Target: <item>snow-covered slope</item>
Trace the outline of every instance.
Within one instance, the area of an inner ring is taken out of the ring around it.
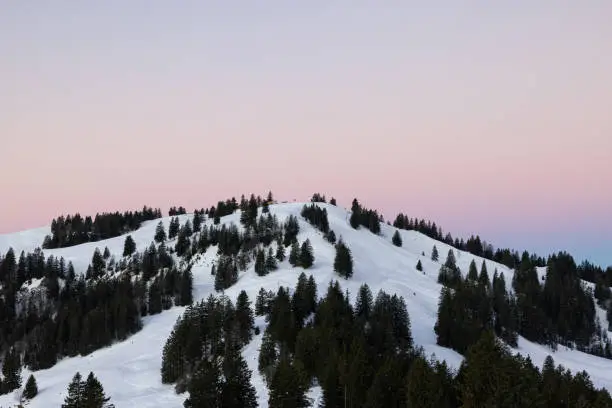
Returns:
[[[452,367],[458,367],[463,357],[452,350],[437,346],[433,329],[436,319],[438,300],[441,287],[436,281],[440,264],[430,260],[431,251],[435,243],[443,262],[450,247],[414,231],[400,231],[403,241],[403,247],[396,247],[390,242],[395,229],[387,225],[381,225],[381,234],[377,236],[365,229],[353,230],[348,223],[349,213],[343,208],[322,204],[327,209],[330,228],[349,245],[354,257],[354,276],[349,280],[340,279],[333,271],[334,247],[325,240],[320,232],[299,217],[300,223],[299,242],[309,238],[313,245],[315,257],[314,267],[306,271],[315,277],[320,295],[324,294],[331,279],[339,279],[343,289],[348,289],[353,301],[360,285],[366,282],[375,294],[380,289],[403,296],[409,311],[415,343],[423,347],[425,351],[447,361]],[[51,369],[35,372],[40,393],[30,404],[31,408],[60,406],[65,396],[67,385],[76,371],[86,374],[94,370],[117,408],[130,407],[181,407],[186,394],[176,395],[172,386],[162,385],[160,375],[162,348],[178,316],[185,308],[175,307],[158,315],[145,318],[143,329],[125,341],[83,357],[64,359]],[[518,352],[530,355],[533,362],[541,366],[546,356],[552,354],[557,364],[562,364],[573,371],[587,370],[596,386],[605,387],[612,391],[612,361],[596,357],[562,347],[554,353],[548,348],[519,338]],[[246,290],[253,302],[260,287],[276,290],[280,285],[294,287],[302,268],[292,268],[285,260],[277,270],[264,277],[257,276],[252,267],[246,272],[240,274],[238,283],[225,292],[234,301],[241,290]],[[125,236],[104,241],[67,248],[45,251],[45,255],[61,256],[73,262],[77,271],[83,272],[91,260],[94,249],[107,247],[118,259],[122,253]],[[211,262],[215,259],[216,247],[211,249],[198,259],[192,270],[194,278],[194,300],[199,300],[213,293],[213,278],[210,273]],[[0,252],[4,253],[11,246],[17,251],[33,249],[41,244],[49,229],[42,228],[14,234],[0,235]],[[244,350],[244,356],[253,372],[252,382],[257,389],[260,407],[267,407],[267,389],[257,370],[257,357],[262,335],[258,335]],[[131,234],[140,252],[152,242],[157,221],[150,221]],[[270,211],[283,221],[291,214],[299,216],[303,203],[270,205]],[[458,265],[465,274],[473,258],[479,266],[482,259],[465,252],[455,250]],[[496,269],[504,273],[507,283],[511,281],[513,272],[504,266],[486,260],[490,275]],[[6,407],[16,403],[20,390],[8,395],[0,396],[0,407]],[[221,219],[222,223],[239,223],[239,212]],[[425,269],[421,273],[415,269],[418,259]],[[310,392],[316,403],[319,393],[316,389]],[[183,224],[192,215],[184,215],[179,218]],[[163,221],[167,229],[170,218],[164,218]],[[263,328],[263,320],[259,319],[255,322]],[[30,374],[24,371],[24,380]]]

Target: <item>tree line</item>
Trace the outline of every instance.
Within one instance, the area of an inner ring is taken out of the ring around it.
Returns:
[[[79,214],[61,216],[52,220],[51,227],[51,234],[46,236],[41,246],[45,249],[62,248],[77,245],[88,242],[94,242],[119,236],[128,232],[133,231],[139,228],[142,222],[156,219],[162,217],[161,210],[144,206],[141,211],[132,211],[96,214],[92,221],[92,216],[83,217]]]

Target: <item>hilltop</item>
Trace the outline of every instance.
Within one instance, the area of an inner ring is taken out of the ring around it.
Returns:
[[[367,284],[375,295],[380,290],[403,297],[409,314],[414,345],[422,347],[427,355],[446,361],[451,368],[458,369],[464,357],[455,350],[437,345],[435,327],[442,286],[438,281],[438,275],[449,251],[453,250],[457,266],[465,278],[473,261],[479,266],[484,263],[492,277],[494,271],[504,275],[510,292],[515,271],[506,266],[455,248],[416,231],[400,230],[384,223],[380,223],[380,232],[376,235],[364,227],[354,228],[350,224],[351,211],[331,204],[317,203],[318,207],[326,211],[330,230],[350,248],[354,262],[353,275],[347,280],[335,274],[333,266],[336,250],[323,233],[300,215],[305,203],[270,204],[269,211],[281,224],[293,216],[300,220],[297,240],[301,243],[308,239],[312,245],[315,259],[314,265],[305,272],[314,277],[319,296],[324,296],[331,281],[338,280],[353,303],[362,285]],[[158,314],[143,317],[141,329],[124,340],[94,351],[86,356],[65,357],[50,368],[34,372],[41,392],[28,406],[34,408],[61,405],[66,394],[66,388],[75,372],[95,372],[116,407],[181,407],[187,394],[176,395],[173,385],[162,384],[160,374],[163,347],[177,319],[185,310],[185,306],[175,306]],[[138,229],[114,238],[62,248],[44,250],[45,256],[61,257],[72,263],[77,274],[86,274],[96,248],[109,250],[111,258],[122,259],[127,234],[133,238],[138,253],[148,250],[160,221],[167,231],[174,216],[142,222]],[[555,362],[575,372],[586,370],[595,386],[612,390],[612,361],[559,345],[556,351],[545,345],[532,342],[519,335],[517,345],[511,352],[529,356],[535,365],[541,367],[547,355],[552,355]],[[276,292],[282,285],[293,289],[303,268],[291,266],[286,259],[276,269],[265,276],[258,276],[252,261],[245,271],[239,272],[237,282],[223,292],[234,302],[241,291],[245,291],[253,303],[261,288]],[[193,298],[196,303],[214,293],[215,276],[211,275],[211,268],[217,260],[217,246],[211,246],[203,253],[194,255],[189,262],[193,279]],[[268,389],[258,370],[258,355],[266,323],[263,317],[257,317],[255,323],[261,332],[241,351],[252,373],[252,383],[256,389],[259,406],[267,407]],[[11,234],[0,235],[0,254],[11,248],[18,254],[22,251],[30,252],[41,245],[52,228],[47,227]],[[220,218],[218,227],[236,225],[242,231],[240,210]],[[15,404],[18,391],[0,396],[0,406]],[[597,304],[596,311],[601,327],[608,328],[606,311]],[[321,397],[321,388],[315,386],[308,392],[316,403]],[[193,221],[194,214],[182,214],[177,216],[181,225]],[[537,267],[539,281],[546,277],[546,267]],[[440,254],[439,261],[432,260],[431,253],[435,245]],[[401,238],[402,246],[393,245],[393,236],[397,233]],[[214,225],[214,220],[206,216],[204,226]],[[24,288],[30,288],[40,284],[35,281],[24,284]],[[164,243],[170,248],[177,244],[175,238]],[[583,282],[585,287],[593,287],[591,282]],[[24,380],[30,374],[26,369],[23,374]],[[423,271],[416,270],[419,261]]]

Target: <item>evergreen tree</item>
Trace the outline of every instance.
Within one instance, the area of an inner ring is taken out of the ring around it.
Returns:
[[[473,283],[477,282],[478,278],[478,272],[475,261],[473,258],[470,264],[467,276],[467,280],[473,282]]]
[[[154,238],[155,242],[160,243],[164,242],[167,238],[164,226],[162,221],[160,221],[157,225]]]
[[[92,372],[90,372],[84,384],[82,398],[79,407],[88,408],[103,408],[109,406],[105,404],[111,399],[106,396],[102,385]]]
[[[223,408],[255,408],[258,406],[256,398],[256,393],[255,389],[251,383],[251,372],[239,351],[235,350],[226,354],[224,360],[224,376],[225,380],[222,384],[221,399]]]
[[[262,375],[268,384],[269,384],[273,377],[278,356],[275,343],[270,330],[266,329],[263,336],[258,359],[258,370]]]
[[[195,232],[199,232],[201,228],[202,224],[202,216],[199,211],[195,211],[194,213],[193,220],[193,231]]]
[[[305,270],[313,266],[314,260],[313,249],[309,239],[306,239],[303,243],[300,250],[299,257],[299,263]]]
[[[202,360],[188,384],[187,389],[189,396],[184,403],[184,408],[199,408],[203,407],[212,408],[223,408],[221,396],[222,396],[222,387],[221,370],[218,364],[214,360],[210,362],[206,360]]]
[[[336,246],[336,253],[334,263],[334,271],[340,275],[347,279],[351,277],[353,273],[353,262],[352,255],[350,250],[344,243],[341,238]]]
[[[252,333],[254,328],[254,320],[253,311],[251,308],[251,303],[245,290],[242,290],[238,296],[236,304],[236,310],[235,314],[239,329],[241,342],[245,345],[249,343],[252,337]]]
[[[279,241],[276,252],[276,260],[277,258],[278,262],[282,262],[284,261],[286,256],[285,253],[285,248],[283,244]]]
[[[398,230],[395,230],[395,232],[392,238],[392,242],[394,246],[401,247],[403,243],[403,242]]]
[[[328,233],[325,236],[326,239],[329,243],[334,244],[336,243],[336,235],[334,231],[330,229]]]
[[[91,276],[94,278],[98,278],[104,274],[106,268],[106,264],[102,255],[99,248],[95,248],[94,253],[92,257],[91,270]]]
[[[303,375],[287,355],[283,355],[277,365],[269,385],[269,408],[305,408],[310,406],[310,402],[306,395],[308,388],[303,378]]]
[[[180,222],[178,217],[173,217],[170,222],[169,226],[168,237],[170,240],[174,239],[177,235],[179,231],[180,227]]]
[[[481,266],[481,270],[478,279],[479,285],[487,289],[489,289],[490,285],[491,285],[488,274],[485,260],[484,259]]]
[[[21,374],[21,359],[19,354],[16,349],[11,349],[6,352],[4,358],[2,368],[2,373],[4,377],[2,384],[3,390],[1,390],[5,393],[10,392],[20,387],[22,383]]]
[[[34,376],[32,375],[31,374],[27,381],[23,392],[23,396],[25,399],[30,400],[34,398],[38,393],[38,389],[36,381]]]
[[[124,243],[123,257],[127,257],[132,255],[136,250],[136,244],[131,235],[128,235],[125,240]]]
[[[359,289],[356,300],[355,309],[355,316],[362,319],[366,321],[370,319],[372,313],[373,305],[373,295],[368,285],[366,284],[362,284]]]
[[[335,198],[332,197],[329,202],[329,204],[334,205],[332,206],[337,206],[337,202]]]
[[[417,263],[416,268],[419,271],[423,271],[423,267],[420,258]]]
[[[278,269],[276,259],[273,252],[272,247],[269,247],[267,256],[265,260],[265,270],[269,272]]]
[[[293,242],[291,246],[291,248],[289,256],[289,263],[294,267],[299,265],[300,257],[301,256],[300,252],[300,248],[297,242]]]
[[[454,387],[453,378],[445,363],[433,363],[431,365],[422,357],[417,357],[410,367],[407,378],[407,408],[449,408],[457,406],[457,402],[453,391]],[[435,364],[436,368],[431,366]]]
[[[456,264],[454,253],[452,249],[450,249],[446,260],[444,265],[440,269],[438,279],[438,283],[454,288],[461,283],[462,279],[460,271]]]
[[[439,257],[439,255],[437,247],[434,245],[432,252],[431,259],[436,262],[438,261]]]
[[[190,268],[183,272],[180,282],[180,286],[178,298],[177,305],[182,306],[187,306],[192,304],[193,300],[193,276]]]
[[[259,276],[263,276],[267,275],[268,271],[266,267],[266,262],[265,255],[264,251],[261,249],[257,251],[254,268],[257,275]]]
[[[111,255],[110,251],[108,247],[105,247],[103,254],[103,258],[104,260],[108,260],[109,259]]]
[[[68,386],[68,394],[65,399],[62,408],[82,408],[83,406],[84,389],[85,385],[79,372],[77,372]]]
[[[149,287],[148,296],[148,310],[150,315],[161,313],[162,309],[162,297],[160,283],[158,278],[155,278]]]

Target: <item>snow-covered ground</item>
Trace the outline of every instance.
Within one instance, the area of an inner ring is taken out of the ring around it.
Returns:
[[[320,297],[325,293],[330,280],[339,279],[343,289],[348,289],[353,301],[360,285],[367,282],[374,294],[380,289],[403,296],[407,303],[415,344],[423,347],[425,351],[447,361],[453,367],[459,367],[463,357],[452,350],[437,346],[434,328],[441,285],[436,282],[440,264],[430,260],[431,251],[435,243],[440,253],[440,262],[444,262],[449,246],[413,231],[400,231],[403,241],[403,247],[396,247],[390,242],[395,229],[387,225],[381,225],[381,235],[377,236],[365,229],[353,230],[348,223],[349,213],[343,208],[322,204],[327,209],[330,228],[347,243],[354,256],[354,276],[346,281],[333,273],[334,247],[323,238],[322,234],[299,216],[303,203],[270,205],[270,210],[282,221],[290,215],[297,215],[300,222],[299,242],[310,238],[314,249],[315,263],[306,273],[315,276]],[[185,308],[175,307],[158,315],[145,317],[143,329],[125,341],[97,351],[87,356],[64,359],[52,368],[35,372],[40,394],[28,405],[33,408],[60,406],[65,396],[67,385],[77,370],[85,375],[90,371],[94,371],[117,408],[130,407],[181,407],[186,394],[176,395],[172,386],[162,385],[160,374],[162,348],[174,324]],[[612,361],[560,347],[556,353],[545,347],[520,338],[516,352],[530,355],[533,362],[541,366],[547,355],[551,354],[557,364],[562,364],[573,371],[587,370],[596,386],[612,390]],[[264,277],[257,276],[252,267],[246,272],[240,274],[238,283],[225,292],[233,301],[241,290],[245,290],[253,303],[260,287],[275,290],[281,285],[293,288],[302,269],[291,267],[286,261],[279,265],[279,269]],[[45,251],[45,255],[63,256],[67,261],[72,261],[78,273],[84,272],[90,262],[94,249],[107,247],[118,260],[122,254],[125,235],[113,239],[66,248]],[[212,248],[197,261],[192,270],[194,278],[194,300],[205,298],[213,292],[213,278],[210,273],[211,262],[215,259],[216,248]],[[21,250],[30,251],[41,244],[50,228],[41,228],[13,234],[0,235],[0,254],[12,246],[18,255]],[[267,388],[257,370],[258,351],[263,335],[259,334],[242,352],[253,373],[252,381],[257,390],[260,407],[267,407]],[[137,231],[131,233],[140,252],[152,242],[158,220],[147,222]],[[458,265],[465,274],[471,261],[475,259],[479,268],[483,260],[468,253],[454,249]],[[513,272],[504,266],[487,260],[487,268],[491,277],[495,269],[504,274],[509,288]],[[0,408],[15,405],[21,390],[0,397]],[[239,223],[239,212],[221,219],[222,223]],[[314,388],[309,395],[316,401],[320,396],[320,391]],[[423,263],[423,273],[415,270],[418,259]],[[604,313],[599,313],[603,327],[607,327]],[[193,216],[184,214],[180,219],[182,224]],[[260,317],[255,323],[263,328],[264,322]],[[167,228],[171,218],[167,217],[162,220]],[[24,383],[30,372],[23,372]]]

